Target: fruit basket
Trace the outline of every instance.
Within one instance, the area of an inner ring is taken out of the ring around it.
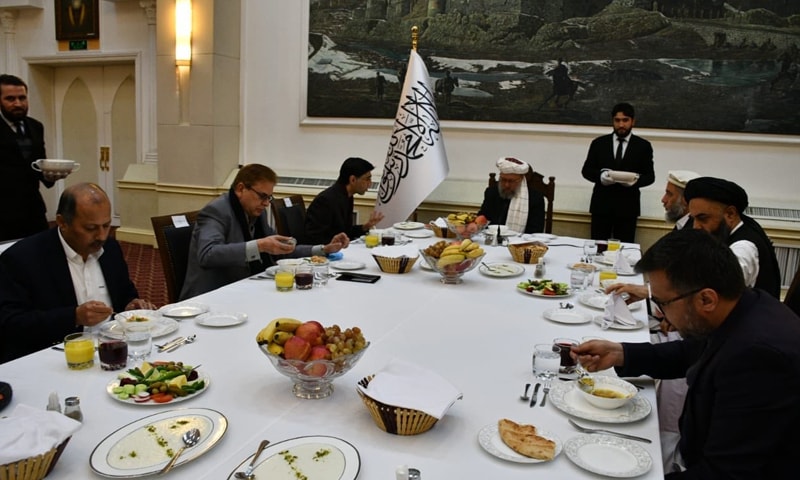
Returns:
[[[375,424],[382,430],[388,433],[399,435],[414,435],[426,432],[432,428],[437,421],[436,418],[424,412],[413,409],[407,409],[385,404],[375,400],[365,394],[359,389],[356,390],[369,411]],[[370,375],[362,379],[358,383],[363,387],[367,387],[374,376]]]
[[[481,233],[488,226],[488,222],[484,216],[473,213],[460,213],[456,214],[449,214],[446,220],[449,230],[460,240],[473,237],[473,236]]]
[[[445,284],[459,284],[463,281],[461,277],[466,273],[478,266],[485,255],[485,252],[474,258],[464,258],[458,261],[454,261],[451,263],[443,262],[441,258],[437,258],[427,254],[423,251],[420,252],[424,259],[430,267],[441,275],[441,282]]]
[[[455,233],[451,232],[448,226],[441,227],[432,222],[428,224],[430,228],[433,232],[436,237],[441,238],[455,238]]]
[[[509,244],[507,248],[516,262],[528,264],[533,264],[538,263],[539,258],[543,257],[548,249],[547,245],[541,242],[533,241],[535,242],[530,242],[513,244]]]

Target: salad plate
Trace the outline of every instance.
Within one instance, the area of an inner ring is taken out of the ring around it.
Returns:
[[[597,309],[604,310],[609,297],[609,295],[593,291],[586,291],[579,296],[579,300],[583,305]],[[642,306],[642,301],[628,304],[628,309],[631,311],[639,310]]]
[[[152,338],[159,338],[170,334],[177,330],[179,325],[177,321],[169,318],[160,317],[149,322],[151,334]],[[102,334],[110,338],[121,339],[124,337],[123,327],[119,322],[113,321],[108,321],[101,324],[100,330]]]
[[[163,306],[158,310],[162,316],[178,319],[192,318],[209,311],[209,307],[203,304],[191,302],[182,302],[180,303],[172,304]]]
[[[342,270],[359,270],[367,267],[363,262],[351,261],[347,261],[341,260],[339,261],[335,261],[330,263],[330,267],[335,269]]]
[[[518,288],[517,290],[521,293],[527,295],[536,297],[549,298],[566,298],[571,296],[573,292],[570,292],[563,294],[547,295],[538,290],[527,291],[523,289]]]
[[[517,276],[523,274],[525,270],[523,266],[515,264],[499,262],[497,263],[481,264],[478,268],[479,272],[487,276],[504,278]]]
[[[548,279],[536,280],[528,280],[521,282],[516,285],[516,289],[521,293],[532,296],[548,298],[565,298],[571,296],[573,293],[568,284],[561,282],[554,282]]]
[[[499,434],[497,422],[485,426],[478,432],[478,440],[481,447],[490,454],[498,458],[512,462],[530,464],[545,463],[553,460],[542,460],[524,456],[516,452],[505,444]],[[554,459],[561,453],[563,446],[561,441],[555,434],[537,427],[536,434],[556,443]]]
[[[197,369],[197,379],[187,383],[191,384],[196,382],[203,381],[203,387],[194,393],[190,393],[184,396],[175,396],[167,402],[160,403],[153,400],[142,401],[138,402],[135,400],[133,395],[128,398],[121,398],[114,390],[121,385],[119,375],[106,385],[106,391],[113,399],[123,403],[148,406],[159,405],[166,403],[174,404],[186,401],[195,397],[205,392],[210,385],[210,376],[204,371]],[[120,375],[128,375],[126,372]]]
[[[592,321],[592,316],[587,313],[573,309],[553,308],[546,310],[543,314],[544,318],[557,323],[568,324],[584,324]]]
[[[425,225],[424,223],[409,221],[404,222],[400,222],[393,224],[393,228],[400,230],[414,230],[423,229]]]
[[[352,444],[339,438],[328,436],[303,436],[271,444],[263,450],[252,472],[256,479],[262,478],[272,480],[296,480],[300,478],[319,480],[355,480],[359,473],[361,464],[359,452]],[[252,453],[234,469],[227,478],[233,480],[236,472],[245,470],[252,458]]]
[[[631,423],[647,417],[651,412],[652,408],[649,402],[640,395],[636,395],[626,404],[618,409],[608,410],[598,408],[588,403],[577,389],[577,381],[559,381],[553,383],[548,399],[556,408],[569,415],[582,419],[604,423]]]
[[[236,313],[209,312],[200,315],[195,318],[195,322],[199,325],[210,327],[226,327],[238,325],[247,321],[247,314],[238,312]]]
[[[89,463],[92,470],[102,476],[112,478],[134,478],[156,474],[167,464],[171,457],[167,452],[176,452],[183,444],[181,437],[185,432],[193,428],[198,428],[201,434],[199,443],[193,447],[185,450],[177,462],[176,467],[190,462],[206,453],[220,441],[226,432],[228,424],[226,417],[217,411],[205,408],[168,410],[139,419],[120,428],[107,436],[95,447],[90,456]]]
[[[570,460],[578,466],[591,472],[610,477],[619,478],[626,478],[635,477],[648,472],[652,467],[652,459],[650,455],[644,448],[632,441],[607,435],[596,435],[580,435],[569,439],[565,446],[565,453]]]

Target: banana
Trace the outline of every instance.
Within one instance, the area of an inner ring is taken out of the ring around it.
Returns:
[[[445,256],[451,254],[455,254],[462,253],[461,248],[457,245],[451,245],[442,250],[440,257]]]
[[[299,320],[291,318],[280,318],[276,320],[276,330],[284,332],[294,332],[297,328],[302,322]]]
[[[460,250],[463,251],[468,251],[468,249],[473,243],[471,239],[463,239],[460,245]]]
[[[283,346],[279,345],[275,343],[270,343],[267,347],[268,352],[271,354],[278,356],[282,355],[284,350]]]
[[[281,319],[276,319],[272,321],[257,334],[257,344],[263,344],[271,342],[274,335],[277,330],[277,322]]]
[[[453,255],[442,256],[437,262],[437,267],[442,268],[448,265],[459,263],[463,261],[466,258],[464,254],[451,254]]]
[[[273,336],[273,337],[272,341],[277,344],[279,345],[283,345],[288,339],[294,336],[293,333],[289,332],[277,331]]]
[[[466,258],[477,258],[484,254],[484,253],[483,249],[479,248],[474,250],[473,250],[466,253]]]
[[[476,243],[472,243],[463,251],[469,252],[473,251],[477,249],[480,249],[480,245]]]

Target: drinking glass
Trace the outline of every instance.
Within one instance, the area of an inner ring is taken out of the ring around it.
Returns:
[[[599,275],[598,280],[603,288],[606,286],[602,283],[606,280],[613,280],[617,279],[617,274],[614,268],[605,268],[600,271]]]
[[[620,250],[621,244],[620,240],[618,239],[613,239],[613,238],[607,240],[607,244],[608,246],[607,250],[610,251],[616,251]]]
[[[391,246],[395,245],[395,238],[396,240],[395,234],[391,232],[386,232],[388,233],[383,233],[381,237],[381,245],[387,246]]]
[[[275,284],[277,290],[283,292],[292,290],[294,285],[294,281],[295,273],[294,268],[288,267],[282,267],[277,270],[275,277]]]
[[[132,361],[137,362],[141,360],[145,360],[150,355],[152,348],[152,336],[150,326],[146,325],[126,325],[124,330],[128,351],[128,356]]]
[[[584,254],[590,261],[598,252],[597,242],[594,240],[585,240],[583,246],[583,250]]]
[[[296,267],[294,279],[296,286],[298,290],[307,290],[313,288],[314,277],[313,270],[311,265],[305,264],[307,265],[300,265]]]
[[[572,290],[582,290],[586,288],[587,282],[588,271],[584,269],[578,268],[573,268],[570,273],[570,286]]]
[[[370,230],[365,237],[365,244],[367,248],[372,248],[378,246],[380,243],[380,233],[375,230]]]
[[[317,262],[312,265],[314,281],[313,282],[314,287],[321,287],[327,285],[330,273],[329,272],[329,261],[323,262]]]
[[[561,358],[560,351],[554,349],[553,344],[537,344],[534,348],[532,363],[532,367],[534,375],[542,379],[551,378],[557,375],[560,366]]]
[[[559,373],[574,373],[576,362],[570,355],[570,347],[579,344],[577,340],[566,338],[555,338],[553,341],[553,349],[559,351],[560,359]]]
[[[90,368],[94,365],[95,342],[93,336],[84,332],[78,332],[67,335],[64,340],[64,348],[67,365],[69,369],[78,370]]]
[[[102,335],[99,341],[98,352],[101,368],[104,370],[118,370],[126,367],[128,354],[128,347],[124,337],[121,339]]]

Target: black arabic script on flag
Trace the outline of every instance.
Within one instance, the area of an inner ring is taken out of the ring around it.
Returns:
[[[394,129],[390,142],[384,171],[378,193],[379,201],[385,204],[389,203],[396,192],[403,178],[407,176],[410,166],[410,162],[421,159],[430,148],[440,141],[440,127],[434,101],[433,93],[424,82],[418,81],[411,89],[411,94],[406,96],[406,101],[400,108],[395,120]]]

